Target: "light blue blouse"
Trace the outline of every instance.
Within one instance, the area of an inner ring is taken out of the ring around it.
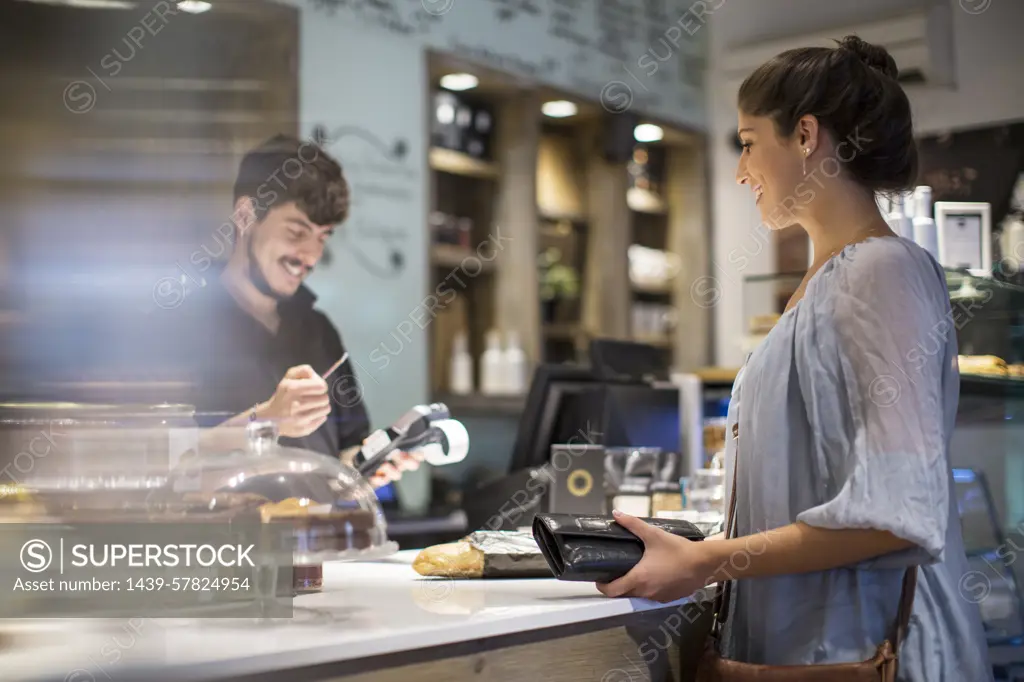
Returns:
[[[908,240],[888,236],[850,245],[824,265],[807,284],[804,298],[783,317],[750,357],[734,384],[727,434],[738,420],[738,441],[727,438],[727,481],[731,483],[738,452],[737,535],[745,536],[800,521],[820,528],[881,528],[916,544],[915,548],[851,567],[822,572],[734,582],[730,613],[723,635],[723,655],[734,660],[778,665],[850,662],[871,658],[895,619],[904,567],[921,563],[909,632],[900,652],[900,680],[918,682],[983,682],[993,679],[978,608],[958,587],[968,572],[948,457],[959,392],[956,333],[943,272],[926,252]]]

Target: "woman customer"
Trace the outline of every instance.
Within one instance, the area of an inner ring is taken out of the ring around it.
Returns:
[[[727,484],[735,474],[735,539],[697,543],[681,540],[628,515],[616,514],[618,521],[645,541],[644,559],[626,576],[598,588],[608,596],[637,596],[666,601],[690,595],[709,582],[734,579],[721,644],[723,657],[750,663],[792,665],[856,662],[871,658],[893,627],[906,568],[917,566],[917,583],[908,632],[899,651],[899,679],[918,682],[984,681],[992,678],[975,592],[960,592],[961,580],[968,572],[947,452],[958,404],[957,343],[943,271],[925,250],[891,232],[876,204],[876,194],[909,189],[916,179],[917,161],[909,101],[896,79],[897,66],[886,50],[849,36],[833,47],[787,50],[758,68],[741,86],[738,99],[742,152],[736,180],[750,187],[765,223],[774,230],[799,223],[813,242],[814,262],[777,325],[749,358],[735,383],[728,417]]]

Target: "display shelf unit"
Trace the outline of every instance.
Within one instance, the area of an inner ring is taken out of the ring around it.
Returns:
[[[710,362],[711,311],[692,302],[689,292],[691,283],[708,273],[710,244],[707,229],[707,190],[704,140],[699,135],[666,127],[659,153],[664,165],[664,181],[659,187],[640,187],[629,181],[633,130],[598,104],[523,82],[448,56],[432,54],[429,73],[435,88],[443,72],[469,72],[478,77],[479,86],[456,97],[483,104],[493,115],[493,138],[480,147],[486,154],[466,154],[466,146],[434,136],[429,154],[432,210],[473,219],[472,243],[433,244],[429,254],[432,275],[428,290],[469,255],[490,225],[498,226],[510,243],[433,321],[431,333],[431,383],[434,396],[449,394],[448,375],[454,338],[466,333],[474,363],[474,383],[479,386],[479,363],[488,330],[518,333],[531,369],[540,362],[586,362],[591,338],[634,339],[665,350],[666,364],[676,369],[692,369]],[[631,243],[649,244],[675,255],[679,269],[670,281],[652,283],[630,281],[628,251]],[[670,308],[675,324],[663,329],[632,329],[631,309],[634,302]],[[559,119],[542,114],[543,102],[570,99],[579,106],[576,114]]]
[[[631,336],[635,341],[661,348],[665,351],[666,362],[678,370],[689,370],[707,363],[710,358],[710,314],[707,307],[698,305],[690,294],[690,285],[706,274],[709,243],[706,227],[706,207],[703,145],[695,137],[676,131],[668,131],[661,142],[635,145],[628,169],[630,186],[626,192],[630,230],[630,244],[663,252],[668,266],[664,279],[630,279]]]
[[[430,238],[428,291],[433,292],[456,269],[462,268],[461,285],[449,286],[456,294],[438,310],[430,329],[430,383],[432,396],[451,396],[449,381],[452,354],[457,338],[465,337],[473,363],[474,392],[480,387],[480,362],[490,330],[499,331],[504,344],[515,331],[531,365],[539,355],[539,306],[536,300],[535,245],[538,221],[533,180],[537,152],[535,110],[538,105],[514,78],[442,54],[431,53],[428,58],[431,93],[430,121],[432,145],[428,155],[432,225],[457,223],[460,228],[439,239],[435,233]],[[479,86],[467,92],[448,92],[439,86],[442,74],[467,71],[479,77]],[[490,400],[474,393],[470,399]]]
[[[429,153],[429,163],[432,170],[460,176],[495,180],[499,178],[500,172],[499,166],[495,163],[478,159],[458,151],[437,147],[432,147]]]
[[[468,259],[475,258],[473,265],[474,270],[478,268],[484,272],[491,272],[496,267],[493,260],[487,260],[491,255],[486,253],[484,258],[479,258],[477,249],[447,244],[432,244],[431,249],[431,264],[436,267],[443,268],[456,268],[463,267]]]
[[[586,140],[592,118],[588,113],[563,119],[552,119],[538,111],[536,115],[541,130],[537,159],[536,177],[537,211],[539,219],[537,258],[541,320],[541,357],[544,362],[579,362],[585,353],[587,336],[582,317],[584,296],[583,278],[590,224],[586,206]]]

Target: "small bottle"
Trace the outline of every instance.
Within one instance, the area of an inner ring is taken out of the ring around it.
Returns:
[[[485,395],[501,395],[504,391],[504,361],[499,333],[492,329],[487,334],[487,347],[481,358],[481,392]]]
[[[468,349],[468,340],[465,333],[459,333],[454,340],[450,369],[449,388],[452,393],[458,395],[467,395],[473,392],[473,361]]]
[[[914,192],[915,214],[913,222],[914,241],[920,246],[931,254],[934,259],[939,260],[937,229],[932,214],[932,189],[927,186],[918,186]]]
[[[507,337],[508,343],[503,356],[504,374],[505,372],[504,391],[511,395],[520,395],[526,392],[526,377],[527,361],[525,353],[520,344],[518,332],[510,331]]]
[[[1011,215],[1004,220],[1002,232],[1000,238],[1000,243],[1002,254],[1001,267],[1006,274],[1013,275],[1024,271],[1024,215],[1015,216]]]
[[[913,190],[899,194],[902,200],[903,213],[912,220],[916,214],[916,209],[915,194]]]
[[[892,209],[888,216],[887,222],[892,230],[899,236],[914,241],[914,231],[912,219],[905,213],[904,202],[904,198],[902,194],[897,194],[892,201]]]

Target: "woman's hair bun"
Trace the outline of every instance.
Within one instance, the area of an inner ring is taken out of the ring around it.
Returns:
[[[840,50],[847,51],[855,55],[861,62],[887,76],[894,79],[898,78],[898,69],[894,59],[885,48],[869,43],[854,35],[850,35],[837,42]]]
[[[876,192],[903,191],[913,187],[917,179],[918,158],[909,99],[897,79],[898,71],[895,61],[885,49],[853,35],[836,41],[836,48],[820,46],[791,49],[777,55],[760,66],[742,83],[738,95],[738,104],[741,111],[752,116],[771,117],[780,137],[790,138],[802,116],[813,115],[841,150],[836,157],[842,169],[863,188]]]

